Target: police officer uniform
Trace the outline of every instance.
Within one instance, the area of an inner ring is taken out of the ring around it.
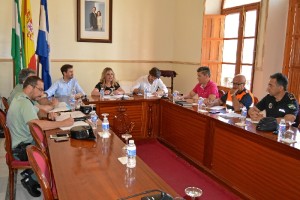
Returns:
[[[274,96],[269,95],[269,94],[262,99],[261,101],[257,103],[256,107],[260,110],[266,110],[266,117],[282,118],[286,115],[288,114],[297,115],[299,108],[299,107],[298,103],[293,94],[286,92],[282,99],[281,100],[277,102]]]

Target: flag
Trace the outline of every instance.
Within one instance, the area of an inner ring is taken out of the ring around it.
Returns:
[[[50,64],[49,60],[50,60],[49,56],[50,56],[49,34],[48,13],[47,4],[47,0],[41,0],[40,10],[39,25],[39,29],[37,42],[37,46],[36,53],[39,57],[39,62],[41,63],[42,67],[42,78],[44,82],[44,90],[46,90],[50,87],[52,83],[50,73]]]
[[[36,70],[36,58],[35,53],[34,36],[32,19],[31,6],[30,0],[23,0],[22,3],[22,14],[21,12],[22,27],[24,42],[24,49],[25,67],[30,68],[34,70]]]
[[[16,83],[20,82],[18,80],[19,73],[24,67],[24,56],[23,41],[21,36],[22,28],[21,30],[20,18],[19,5],[19,1],[17,0],[13,0],[13,11],[12,32],[11,55],[13,59],[14,63],[14,75],[15,83]]]

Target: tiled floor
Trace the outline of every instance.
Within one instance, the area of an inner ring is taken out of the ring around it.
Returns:
[[[0,138],[0,200],[8,200],[8,195],[6,199],[6,194],[8,179],[8,169],[5,160],[5,153],[4,144],[5,140],[2,138]],[[18,171],[18,174],[16,188],[16,200],[41,200],[43,199],[42,194],[40,197],[36,198],[32,197],[22,185],[20,181],[22,177],[21,176],[19,173],[22,171]]]

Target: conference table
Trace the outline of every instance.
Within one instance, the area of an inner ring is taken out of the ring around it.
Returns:
[[[99,116],[104,112],[110,113],[109,119],[112,129],[114,128],[114,116],[118,115],[120,108],[125,109],[127,114],[136,125],[132,132],[133,138],[138,139],[156,138],[170,148],[197,167],[211,176],[220,183],[233,191],[241,197],[247,199],[299,199],[300,195],[300,136],[298,128],[293,128],[293,139],[297,142],[292,144],[287,144],[279,141],[278,136],[271,132],[256,131],[256,124],[247,121],[245,126],[239,126],[235,124],[240,120],[237,118],[227,118],[223,117],[218,114],[211,114],[208,112],[198,113],[196,104],[190,107],[183,107],[176,104],[169,100],[153,97],[145,99],[140,96],[134,96],[127,100],[118,99],[114,100],[101,99],[96,96],[89,96],[87,104],[96,104],[96,110]]]
[[[123,148],[124,144],[112,131],[110,138],[103,138],[98,135],[98,130],[93,131],[97,136],[96,140],[82,140],[70,139],[64,142],[56,142],[48,137],[52,134],[63,131],[58,129],[46,131],[49,153],[59,199],[64,200],[77,199],[75,200],[98,199],[118,199],[150,190],[161,190],[173,196],[178,196],[176,192],[166,183],[148,166],[137,156],[136,168],[128,168],[117,159],[125,155]],[[139,199],[143,196],[157,194],[157,192],[146,194],[131,199]]]

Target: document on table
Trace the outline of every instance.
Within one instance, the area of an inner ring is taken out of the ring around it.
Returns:
[[[57,116],[55,120],[57,121],[61,121],[66,119],[70,117],[75,118],[79,118],[87,116],[80,111],[74,111],[72,112],[61,112],[59,116]]]
[[[112,95],[104,95],[104,99],[113,100],[124,98],[124,99],[128,99],[130,97],[127,95],[116,95],[110,96]]]
[[[83,121],[78,121],[74,122],[75,123],[71,126],[67,127],[60,127],[61,130],[69,130],[73,127],[78,126],[89,126],[89,124]]]
[[[226,108],[223,106],[214,106],[209,108],[212,110],[221,110]]]
[[[66,111],[70,110],[69,106],[64,102],[59,102],[59,104],[55,106],[55,108],[48,112],[59,112]]]
[[[221,113],[218,115],[224,118],[237,118],[241,117],[241,115],[233,112],[229,112],[231,113]]]

